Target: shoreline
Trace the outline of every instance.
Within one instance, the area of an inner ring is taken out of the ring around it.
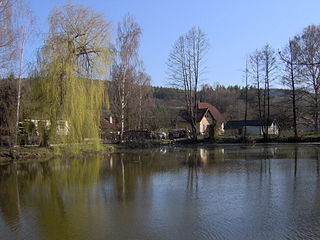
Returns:
[[[222,145],[226,144],[231,145],[244,145],[267,144],[274,144],[278,143],[283,144],[289,144],[293,143],[302,144],[302,143],[309,144],[320,144],[320,135],[315,137],[301,137],[297,139],[292,137],[283,138],[270,138],[267,142],[262,138],[249,138],[245,140],[240,138],[222,137],[217,138],[215,141],[208,139],[201,139],[197,141],[190,139],[160,140],[149,140],[137,142],[116,143],[106,144],[102,144],[102,149],[98,150],[91,150],[87,145],[81,146],[79,153],[71,153],[66,150],[58,151],[53,147],[48,147],[48,148],[36,146],[23,146],[15,148],[13,153],[11,156],[9,147],[0,147],[0,164],[41,159],[48,159],[56,157],[70,157],[94,154],[108,154],[127,149],[149,149],[164,146],[188,146],[186,147],[195,146],[199,146]]]
[[[10,147],[0,147],[0,164],[4,164],[8,163],[24,161],[29,161],[41,159],[48,160],[55,157],[73,157],[93,154],[107,154],[114,153],[117,147],[112,144],[103,144],[102,149],[98,150],[91,150],[88,146],[80,147],[79,152],[75,153],[68,152],[68,149],[58,151],[54,147],[50,147],[28,146],[22,146],[13,148],[13,152],[14,153],[10,154]]]

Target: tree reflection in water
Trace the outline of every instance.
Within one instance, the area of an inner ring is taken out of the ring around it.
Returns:
[[[202,163],[202,156],[200,152],[200,156],[197,150],[193,152],[189,152],[186,157],[186,164],[188,168],[187,187],[187,192],[192,193],[197,193],[198,191],[198,165]]]

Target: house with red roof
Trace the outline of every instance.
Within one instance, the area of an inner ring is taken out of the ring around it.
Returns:
[[[226,122],[225,118],[222,115],[218,109],[209,103],[199,102],[197,105],[197,110],[196,121],[198,134],[204,135],[204,134],[208,133],[210,126],[218,127],[218,134],[221,135],[224,133],[224,126]],[[180,115],[181,119],[177,127],[189,129],[190,127],[190,118],[185,110],[181,111],[179,115]]]
[[[220,135],[224,133],[224,126],[226,122],[225,118],[222,115],[218,109],[209,103],[199,102],[197,105],[197,120],[196,118],[198,132],[201,134],[205,134],[209,129],[210,126],[217,126],[219,130]]]

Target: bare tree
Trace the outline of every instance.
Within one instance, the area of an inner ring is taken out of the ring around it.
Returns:
[[[267,44],[260,50],[256,50],[250,57],[250,71],[252,80],[254,85],[256,89],[256,96],[258,108],[258,112],[262,133],[265,140],[268,140],[268,126],[270,122],[271,110],[271,101],[270,90],[271,82],[275,79],[276,75],[275,76],[276,68],[276,58],[275,51]]]
[[[258,113],[259,119],[262,126],[263,118],[263,111],[262,104],[263,92],[261,76],[262,66],[261,67],[262,61],[262,59],[261,52],[257,50],[250,56],[250,72],[252,80],[252,82],[255,87],[256,91],[256,96],[258,109]]]
[[[150,88],[151,78],[145,73],[141,71],[142,72],[139,72],[137,77],[138,97],[138,127],[139,129],[143,129],[147,120],[147,116],[151,105],[150,98],[151,89]]]
[[[209,42],[204,32],[199,28],[193,27],[184,35],[179,37],[173,46],[169,56],[167,64],[168,68],[168,74],[173,86],[183,89],[185,94],[185,104],[194,139],[197,139],[197,130],[196,126],[197,112],[198,90],[199,84],[201,81],[201,76],[205,69],[204,60],[205,62],[205,56],[209,48]]]
[[[120,135],[120,140],[123,141],[123,135],[125,128],[126,110],[128,103],[128,98],[130,94],[131,90],[130,78],[139,62],[138,59],[138,50],[141,34],[142,33],[139,25],[135,21],[133,17],[127,14],[124,18],[122,22],[118,24],[117,38],[115,50],[116,57],[112,69],[112,81],[115,86],[117,94],[115,97],[115,101],[120,107],[120,122],[121,126]]]
[[[24,0],[16,0],[14,6],[14,19],[15,41],[15,47],[17,55],[17,63],[18,67],[17,74],[18,81],[17,88],[17,95],[16,118],[16,125],[15,140],[15,144],[18,144],[19,118],[21,101],[21,97],[22,79],[23,71],[25,67],[24,55],[27,42],[30,40],[32,35],[35,34],[35,20],[32,13],[30,9],[27,5]]]
[[[276,55],[274,49],[272,49],[270,45],[266,44],[262,50],[261,52],[262,54],[262,63],[264,74],[264,92],[263,97],[264,95],[263,102],[263,121],[264,127],[262,128],[264,134],[265,140],[268,140],[269,131],[268,127],[271,119],[270,118],[270,108],[271,110],[270,103],[271,105],[270,98],[270,90],[271,82],[275,79],[276,67]],[[266,127],[266,129],[263,128]]]
[[[244,117],[245,123],[247,122],[248,112],[248,75],[249,71],[248,66],[248,61],[246,60],[245,77],[245,115]],[[247,125],[245,125],[244,132],[244,139],[246,142],[247,134]]]
[[[294,132],[294,137],[298,139],[297,120],[297,105],[299,89],[301,85],[301,70],[300,70],[302,66],[297,62],[298,60],[297,42],[294,40],[289,40],[289,43],[284,47],[283,51],[279,51],[280,58],[284,64],[284,70],[283,68],[284,73],[282,77],[282,83],[290,89],[290,97],[292,109],[293,125],[292,125]]]
[[[319,123],[320,91],[320,26],[311,25],[305,28],[302,34],[295,36],[295,42],[297,43],[298,55],[297,54],[298,61],[298,65],[303,66],[302,75],[303,73],[304,82],[308,90],[310,102],[308,103],[311,115],[313,116],[314,122],[315,131],[318,132],[319,128]]]
[[[0,74],[8,74],[8,72],[7,71],[14,58],[14,39],[13,16],[13,0],[0,0]]]

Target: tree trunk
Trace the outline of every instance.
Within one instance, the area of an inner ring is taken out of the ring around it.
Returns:
[[[123,140],[124,131],[125,123],[125,103],[124,88],[122,89],[121,104],[121,126],[120,139],[122,143]]]
[[[294,76],[294,72],[292,60],[291,58],[290,65],[291,78],[292,94],[292,102],[293,120],[294,136],[297,140],[298,136],[297,125],[296,106],[296,100],[295,85]],[[291,57],[292,59],[292,55],[291,53]]]
[[[16,116],[16,127],[15,136],[14,145],[18,145],[19,124],[19,122],[20,106],[21,96],[21,92],[22,76],[23,58],[24,51],[25,39],[22,39],[22,43],[20,51],[19,60],[19,68],[18,85],[17,101]]]
[[[318,123],[319,119],[318,121],[318,107],[319,109],[318,104],[318,93],[316,90],[315,95],[315,107],[314,111],[315,115],[315,132],[317,133],[319,132]]]
[[[140,88],[142,88],[140,85],[139,90],[139,119],[138,128],[141,129],[142,129],[142,89]]]
[[[246,62],[245,83],[246,84],[245,91],[245,115],[244,120],[245,118],[244,136],[244,140],[246,141],[247,135],[247,114],[248,98],[248,69],[247,62]]]
[[[125,93],[126,77],[127,67],[124,68],[123,73],[121,81],[121,121],[120,119],[121,123],[120,140],[122,143],[124,140],[124,136],[125,120],[125,116],[126,100]]]

